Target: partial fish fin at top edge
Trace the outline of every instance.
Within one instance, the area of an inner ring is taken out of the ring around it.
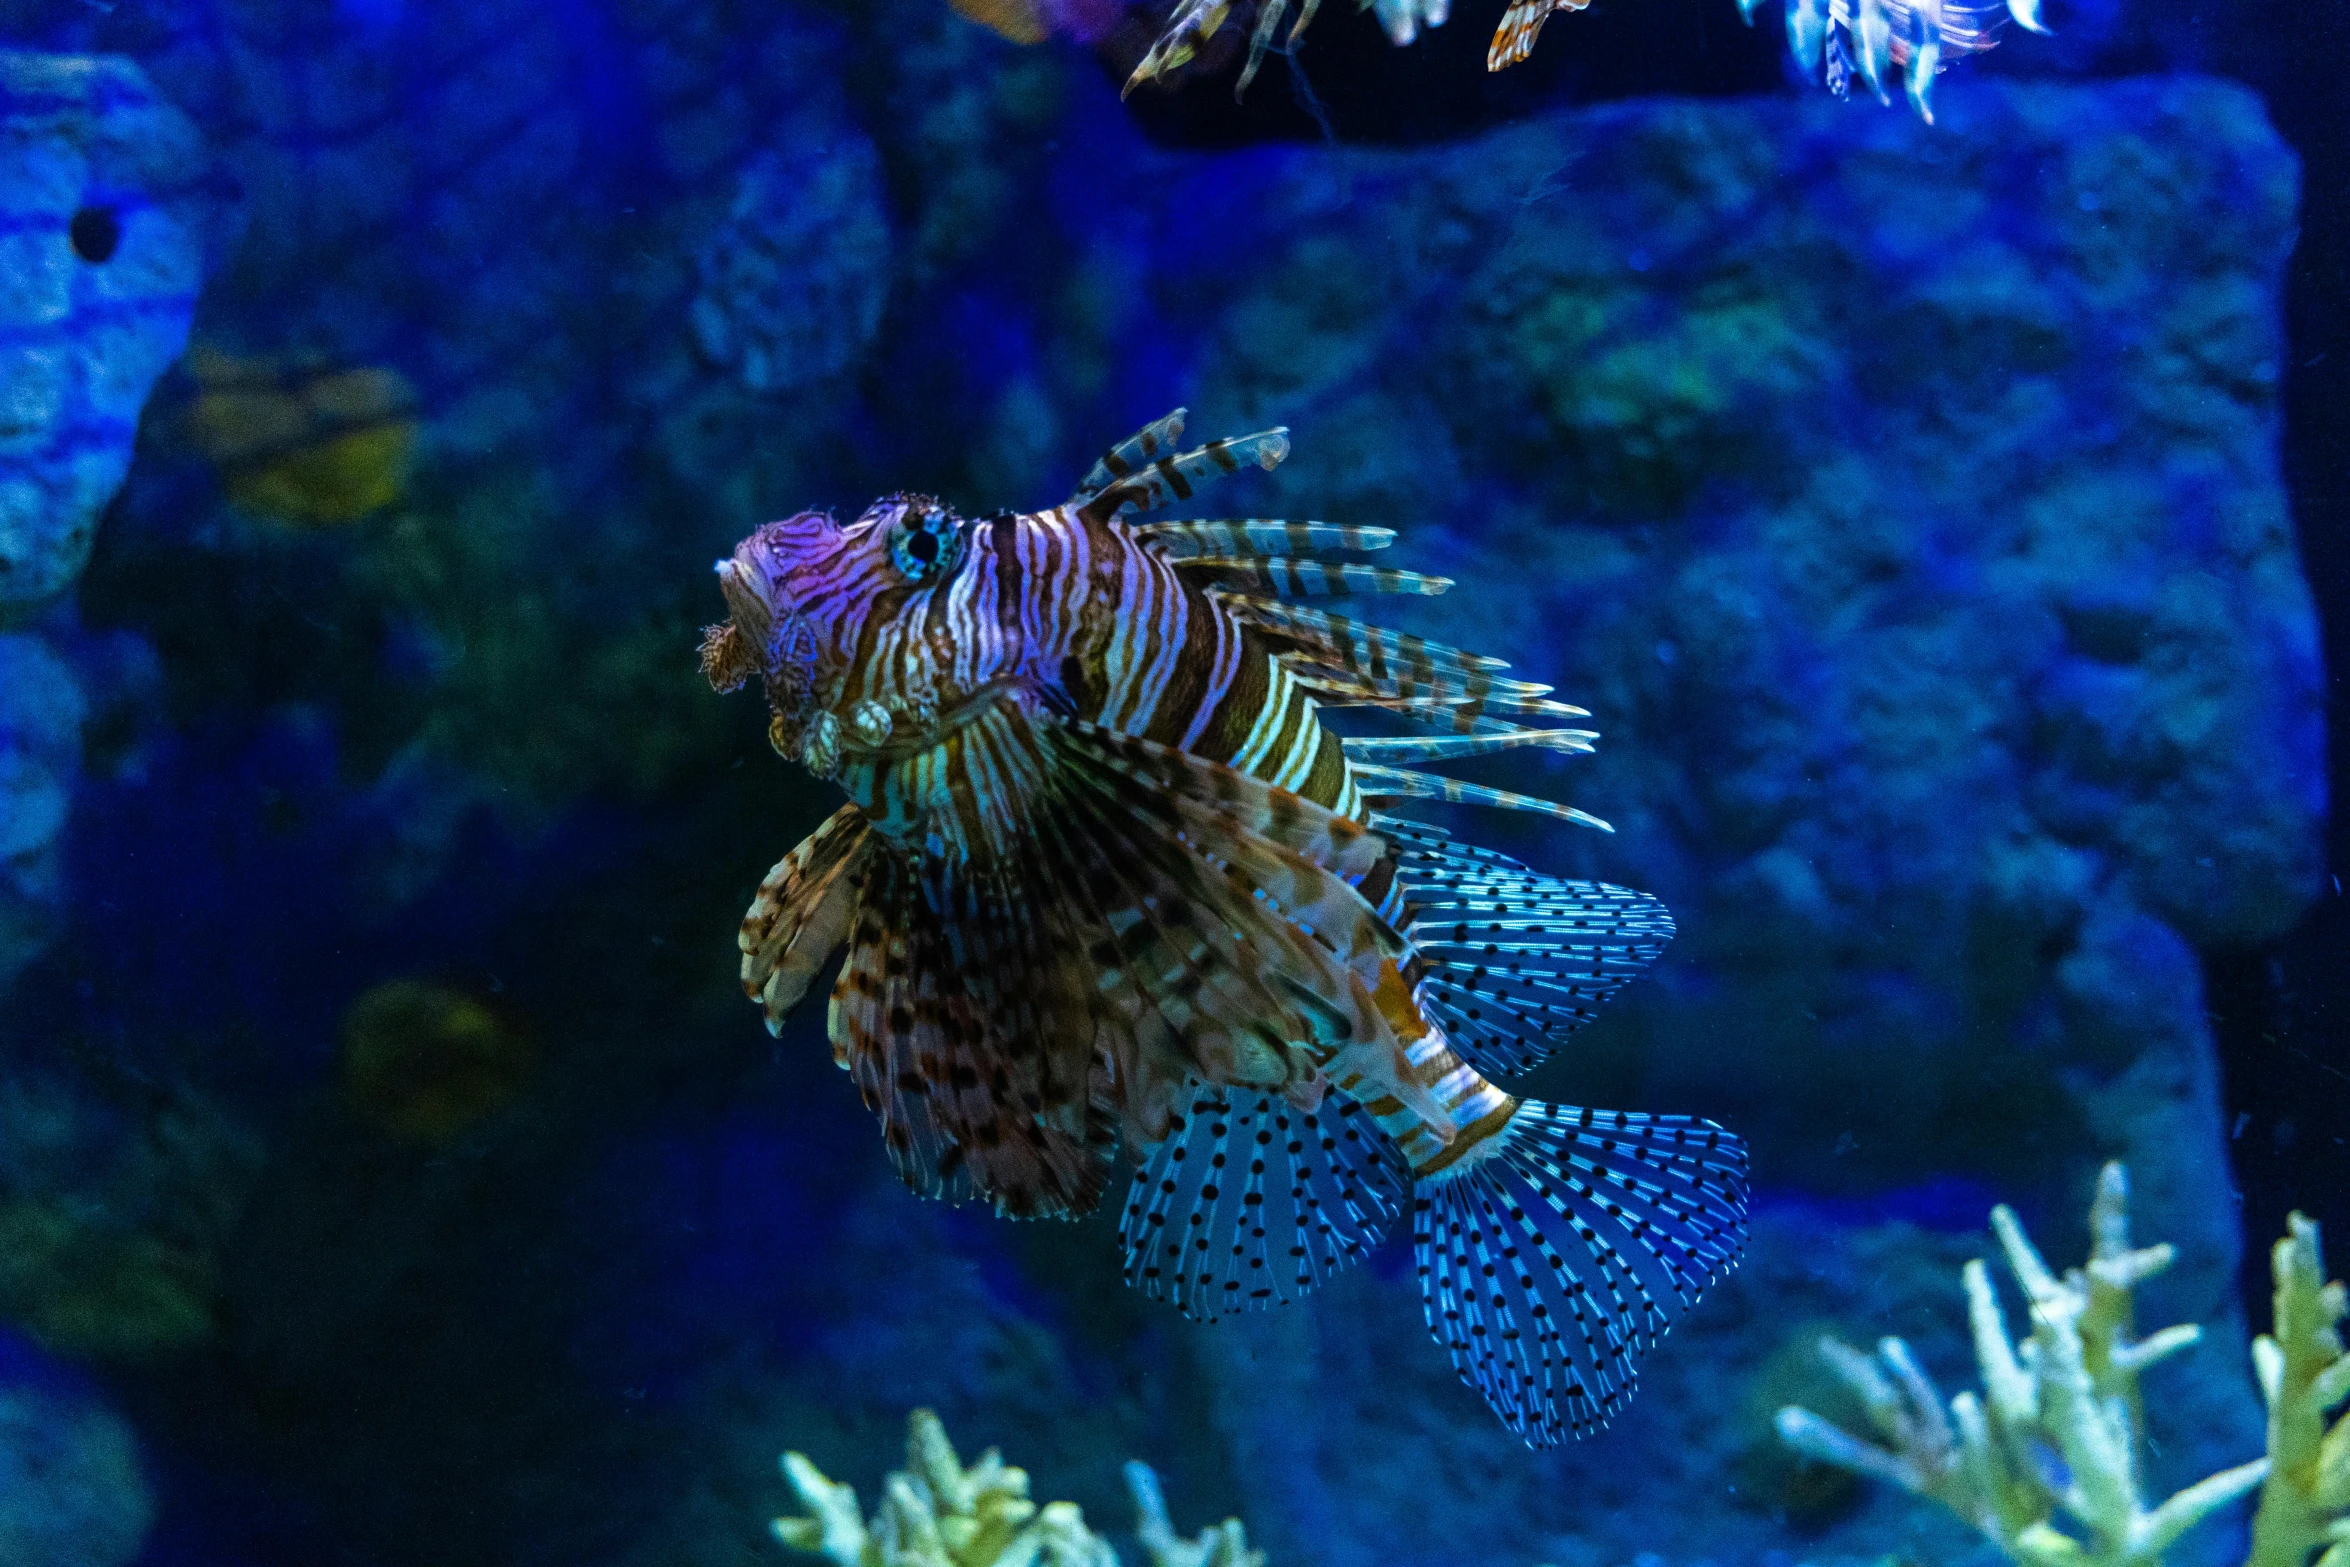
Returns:
[[[1555,11],[1583,9],[1590,0],[1512,0],[1499,24],[1489,47],[1487,66],[1489,72],[1497,72],[1529,59],[1545,20]]]
[[[1234,93],[1235,102],[1243,101],[1247,89],[1254,80],[1289,0],[1259,0],[1259,14],[1249,40],[1247,58],[1235,82]]]
[[[1302,1109],[1282,1094],[1195,1084],[1164,1139],[1137,1167],[1121,1224],[1125,1280],[1151,1297],[1168,1300],[1191,1319],[1204,1320],[1293,1301],[1375,1247],[1403,1209],[1410,1175],[1401,1155],[1367,1112],[1344,1094],[1328,1092],[1313,1109]]]
[[[1120,97],[1128,96],[1140,85],[1169,74],[1196,58],[1200,45],[1220,27],[1231,7],[1232,0],[1182,0],[1165,29],[1123,85]]]
[[[1521,1101],[1493,1153],[1414,1186],[1415,1250],[1427,1323],[1463,1378],[1530,1447],[1543,1448],[1596,1433],[1625,1406],[1637,1382],[1637,1359],[1739,1259],[1746,1233],[1747,1161],[1743,1142],[1710,1122],[1684,1116],[1651,1116]]]

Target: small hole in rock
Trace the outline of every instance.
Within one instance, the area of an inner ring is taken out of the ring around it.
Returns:
[[[121,224],[113,209],[105,207],[84,207],[75,213],[69,225],[70,242],[77,256],[91,263],[105,263],[115,254],[121,239]]]

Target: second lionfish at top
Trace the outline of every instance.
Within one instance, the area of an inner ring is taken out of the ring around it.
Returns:
[[[1249,462],[1271,468],[1289,449],[1280,429],[1179,453],[1180,412],[1113,449],[1062,506],[967,521],[930,496],[892,495],[846,526],[811,512],[759,528],[717,569],[731,618],[705,635],[703,667],[718,689],[763,684],[775,749],[845,788],[850,801],[769,873],[741,927],[742,981],[775,1028],[845,943],[828,1025],[834,1054],[878,1116],[897,1171],[920,1194],[987,1200],[1006,1216],[1074,1216],[1097,1206],[1122,1143],[1139,1161],[1120,1227],[1128,1281],[1200,1318],[1292,1300],[1364,1253],[1409,1209],[1429,1327],[1503,1419],[1537,1447],[1597,1429],[1631,1394],[1637,1357],[1734,1261],[1743,1242],[1746,1158],[1740,1140],[1707,1121],[1520,1100],[1488,1080],[1531,1069],[1663,947],[1673,927],[1661,904],[1618,886],[1556,879],[1388,812],[1412,797],[1483,803],[1603,825],[1572,809],[1419,771],[1415,764],[1527,746],[1588,750],[1591,733],[1555,722],[1583,716],[1484,658],[1291,601],[1328,594],[1441,592],[1445,580],[1339,558],[1385,547],[1386,530],[1258,520],[1130,522]],[[1378,709],[1420,733],[1342,740],[1319,719],[1326,708]]]
[[[1883,101],[1892,66],[1902,68],[1907,95],[1918,113],[1929,121],[1932,82],[1946,61],[1993,47],[1999,27],[2011,19],[2028,30],[2043,33],[2038,0],[1784,0],[1789,51],[1807,78],[1823,79],[1838,96],[1848,96],[1850,80],[1858,76]],[[1229,17],[1238,0],[1177,0],[1159,37],[1127,80],[1126,92],[1145,82],[1165,78],[1192,60]],[[1488,48],[1487,70],[1498,71],[1528,59],[1545,22],[1554,12],[1583,10],[1590,0],[1508,0]],[[1395,44],[1411,43],[1422,26],[1437,27],[1447,20],[1451,0],[1358,0],[1360,7],[1373,10]],[[1256,11],[1237,88],[1243,93],[1278,36],[1293,0],[1254,0]],[[1320,0],[1299,0],[1285,44],[1293,48],[1319,8]],[[1741,15],[1751,24],[1759,0],[1738,0]]]

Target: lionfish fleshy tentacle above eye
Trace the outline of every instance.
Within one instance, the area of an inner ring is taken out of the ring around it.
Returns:
[[[1082,517],[1103,522],[1124,512],[1149,512],[1176,500],[1187,499],[1200,488],[1251,463],[1269,471],[1288,456],[1291,446],[1285,426],[1243,436],[1218,440],[1186,453],[1160,458],[1087,499],[1081,508]]]

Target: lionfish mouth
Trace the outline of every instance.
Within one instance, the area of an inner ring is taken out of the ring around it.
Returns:
[[[770,535],[808,520],[797,517],[786,523],[771,524],[742,541],[731,557],[717,562],[715,570],[730,615],[727,622],[706,628],[700,650],[702,671],[716,690],[732,691],[756,679],[765,687],[782,741],[796,738],[814,714],[818,651],[813,629],[796,607],[773,565]]]

